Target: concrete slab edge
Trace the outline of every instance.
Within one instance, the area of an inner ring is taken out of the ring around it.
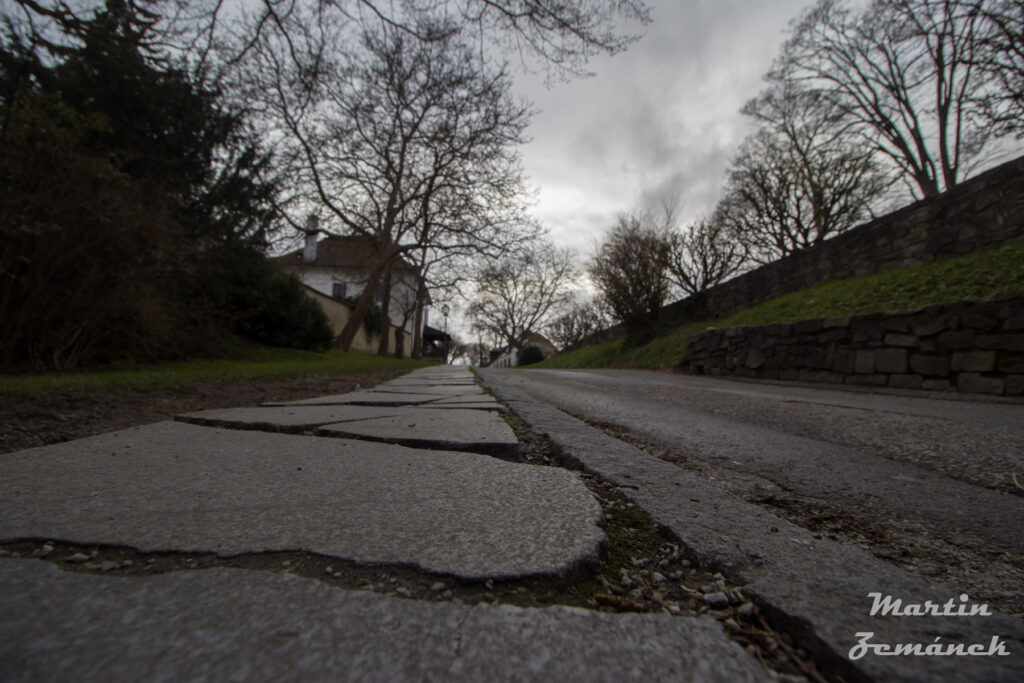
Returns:
[[[494,372],[480,370],[481,380],[538,434],[548,437],[559,452],[564,465],[593,473],[620,487],[621,492],[679,540],[696,560],[723,573],[735,582],[745,584],[744,590],[770,617],[774,626],[788,633],[818,661],[819,665],[851,681],[891,680],[910,681],[953,680],[1024,681],[1024,621],[999,614],[984,619],[920,617],[870,617],[870,625],[877,633],[876,642],[929,644],[936,636],[968,643],[985,642],[999,634],[1012,656],[974,657],[968,663],[957,657],[880,657],[868,655],[852,662],[848,654],[868,617],[871,602],[866,592],[884,587],[903,602],[934,600],[950,592],[874,557],[859,548],[815,538],[810,532],[745,501],[682,469],[612,437],[502,381]],[[794,541],[783,558],[762,536]],[[832,591],[822,590],[827,581],[832,583]],[[830,568],[822,577],[821,566]]]

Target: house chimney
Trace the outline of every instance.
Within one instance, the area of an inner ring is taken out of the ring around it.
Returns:
[[[312,262],[316,260],[317,250],[318,220],[317,215],[310,215],[308,219],[304,230],[305,236],[305,243],[303,253],[303,262]]]

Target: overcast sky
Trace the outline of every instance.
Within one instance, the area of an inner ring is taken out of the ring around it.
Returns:
[[[534,214],[550,229],[555,242],[591,253],[593,243],[611,223],[617,213],[677,194],[685,222],[711,211],[718,198],[726,164],[748,129],[738,109],[761,89],[761,79],[781,45],[787,25],[811,0],[648,0],[654,17],[641,39],[623,54],[590,62],[594,77],[545,87],[542,77],[518,76],[516,89],[539,109],[528,132],[532,141],[522,149],[525,168],[539,195]]]

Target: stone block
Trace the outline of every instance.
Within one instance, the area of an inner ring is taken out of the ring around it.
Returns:
[[[776,323],[765,326],[765,334],[770,336],[783,337],[789,336],[792,332],[792,324],[788,323]]]
[[[922,383],[921,388],[925,390],[944,391],[949,391],[952,387],[948,379],[925,379]]]
[[[817,339],[819,343],[826,344],[840,341],[847,337],[847,332],[845,328],[834,328],[822,332],[817,335]]]
[[[756,370],[764,366],[766,360],[762,350],[754,348],[750,350],[748,354],[746,354],[745,365],[748,368]]]
[[[869,318],[864,318],[859,320],[855,320],[851,325],[851,329],[853,332],[855,342],[860,342],[868,340],[881,340],[884,336],[886,331],[877,320]]]
[[[996,355],[995,351],[964,351],[952,353],[951,369],[956,372],[990,372],[995,369]]]
[[[814,334],[822,329],[823,319],[816,319],[806,320],[793,323],[793,331],[797,334]]]
[[[787,381],[795,381],[799,379],[800,373],[797,369],[785,369],[780,372],[780,379]]]
[[[1005,380],[1001,378],[986,377],[976,373],[962,372],[957,377],[957,389],[962,392],[969,393],[1003,394],[1005,389]]]
[[[908,369],[908,351],[905,349],[886,348],[875,351],[875,367],[876,371],[886,373],[906,373]]]
[[[881,386],[885,386],[888,381],[888,376],[884,374],[869,374],[863,375],[859,374],[847,375],[843,383],[854,385]]]
[[[910,358],[910,368],[912,372],[928,376],[936,376],[943,377],[948,376],[950,369],[950,358],[943,356],[937,356],[918,354],[913,354]]]
[[[884,343],[888,346],[916,348],[918,345],[919,340],[915,335],[907,334],[887,333],[884,338]]]
[[[923,381],[923,376],[916,374],[894,374],[889,376],[888,386],[895,388],[913,389],[917,389],[921,388]]]
[[[1015,331],[1024,330],[1024,314],[1020,314],[1009,317],[1003,322],[1002,329],[1006,331]]]
[[[977,346],[986,349],[993,349],[1024,352],[1024,334],[998,334],[994,335],[977,335],[975,342]]]
[[[939,315],[932,317],[922,318],[912,324],[912,328],[915,334],[920,337],[936,335],[948,329],[948,317],[945,315]]]
[[[818,371],[815,375],[815,381],[824,383],[843,384],[845,376],[840,373],[825,371]]]
[[[851,320],[849,316],[843,316],[841,317],[833,317],[825,318],[822,323],[822,327],[825,329],[838,328],[848,328]]]
[[[855,359],[855,352],[847,349],[840,349],[835,351],[832,364],[831,369],[842,374],[849,374],[854,371]]]
[[[882,326],[885,331],[894,332],[910,332],[910,321],[904,316],[885,318],[882,322]]]
[[[998,329],[1000,325],[999,321],[996,317],[987,315],[980,312],[974,312],[959,316],[958,321],[961,328],[972,329],[978,331],[992,331]]]
[[[826,361],[827,353],[825,349],[818,347],[804,349],[803,356],[802,365],[807,368],[814,369],[822,369],[828,367]]]
[[[1024,373],[1024,353],[1006,352],[998,352],[996,367],[999,372],[1008,374],[1013,373]]]
[[[973,330],[949,330],[938,335],[938,343],[941,348],[945,350],[956,350],[969,348],[974,346],[974,342],[975,334]]]
[[[874,372],[874,356],[875,352],[871,350],[859,350],[856,352],[855,363],[855,372],[864,374]]]
[[[1005,384],[1005,393],[1008,395],[1024,395],[1024,374],[1016,374],[1006,377]]]

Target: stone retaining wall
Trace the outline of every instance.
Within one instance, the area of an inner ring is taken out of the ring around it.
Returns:
[[[668,327],[691,320],[727,316],[736,311],[776,297],[836,279],[867,275],[986,250],[1024,239],[1024,156],[973,177],[940,196],[920,201],[857,227],[811,248],[763,266],[709,289],[705,297],[684,299],[662,308],[662,319]]]
[[[917,389],[944,390],[1001,395],[1024,395],[1024,294],[1003,295],[990,301],[953,303],[909,312],[817,319],[755,327],[711,329],[691,339],[683,366],[693,373]]]

